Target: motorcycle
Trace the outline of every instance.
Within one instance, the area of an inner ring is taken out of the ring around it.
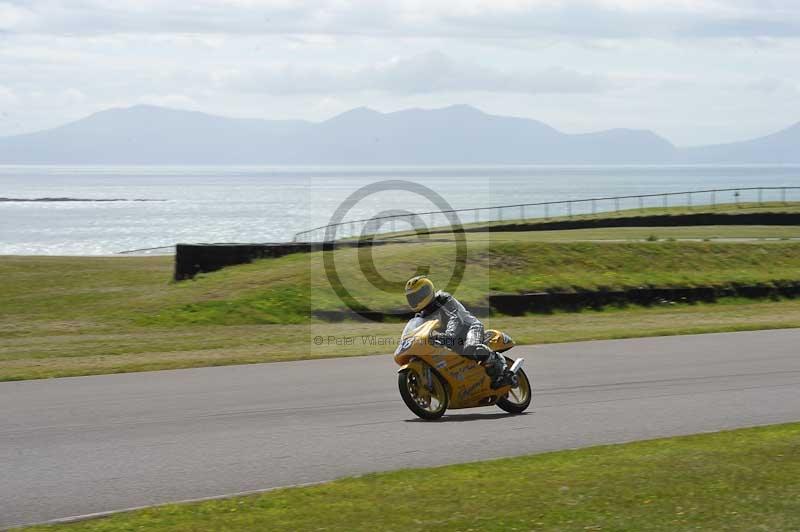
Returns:
[[[523,358],[512,360],[506,356],[508,371],[508,383],[496,389],[491,388],[491,381],[481,363],[458,355],[431,340],[431,333],[439,328],[439,320],[414,317],[406,325],[401,336],[401,340],[394,354],[394,360],[400,367],[398,371],[398,384],[401,397],[409,409],[416,415],[425,420],[435,420],[441,418],[448,409],[460,409],[494,405],[511,414],[519,414],[527,409],[532,399],[532,388],[529,380],[522,368]],[[506,334],[496,330],[486,330],[484,343],[495,352],[502,353],[514,347],[514,341]]]

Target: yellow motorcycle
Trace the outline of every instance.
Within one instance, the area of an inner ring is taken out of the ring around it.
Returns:
[[[522,367],[524,359],[520,358],[514,361],[508,358],[510,383],[496,389],[491,388],[491,379],[487,376],[482,364],[459,355],[431,340],[431,332],[437,330],[440,324],[438,319],[426,320],[420,317],[414,317],[406,324],[394,356],[395,362],[400,366],[398,378],[399,391],[404,402],[415,415],[426,420],[440,419],[448,408],[457,409],[496,405],[504,411],[514,414],[523,413],[532,401],[532,386]],[[497,330],[487,330],[485,336],[484,343],[495,352],[502,353],[514,346],[513,340],[507,335]]]

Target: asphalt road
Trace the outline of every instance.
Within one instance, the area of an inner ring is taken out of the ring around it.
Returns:
[[[442,464],[721,429],[800,420],[800,329],[579,343],[516,348],[510,354],[526,356],[526,368],[535,385],[534,403],[528,415],[508,416],[495,407],[456,411],[435,423],[420,422],[406,409],[397,392],[395,366],[388,356],[210,368],[37,381],[0,383],[0,527],[145,505],[324,480],[373,471]]]

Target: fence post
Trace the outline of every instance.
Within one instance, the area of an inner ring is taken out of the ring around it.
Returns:
[[[549,220],[549,203],[545,203],[544,208],[545,208],[545,212],[544,216],[545,220]]]
[[[786,189],[785,187],[781,189],[781,191],[782,203],[784,204],[788,203],[786,201]]]
[[[571,218],[572,218],[572,201],[568,201],[567,203],[568,207],[568,217]]]
[[[525,212],[525,205],[521,205],[520,207],[520,211],[521,219],[524,221],[526,219]]]
[[[763,190],[760,186],[758,189],[758,202],[759,206],[761,206],[763,202],[763,194],[762,192]]]
[[[692,195],[690,191],[688,194],[687,192],[687,201],[688,209],[691,210],[692,210]]]
[[[644,200],[642,196],[638,196],[639,208],[640,212],[643,212],[644,208]]]
[[[502,207],[498,207],[497,211],[498,213],[498,221],[503,221],[503,214]]]
[[[477,208],[475,209],[474,210],[474,222],[477,223],[478,223],[480,219],[479,214],[479,210],[481,210]]]
[[[619,212],[620,210],[619,197],[615,197],[614,199],[615,205],[615,212]]]
[[[711,202],[712,208],[716,209],[716,190],[712,190],[711,193]]]
[[[596,214],[596,200],[594,199],[593,198],[591,202],[592,206],[592,213],[593,215]]]

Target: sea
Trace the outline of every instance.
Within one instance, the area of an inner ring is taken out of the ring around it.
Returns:
[[[139,253],[171,253],[174,243],[221,242],[282,242],[292,240],[298,232],[340,221],[369,218],[382,215],[499,206],[704,190],[761,187],[800,187],[800,166],[408,166],[374,167],[183,166],[0,166],[0,255],[110,255],[135,250]],[[642,199],[605,200],[548,206],[548,215],[607,210],[614,208],[662,206],[664,198],[655,196]],[[462,223],[500,217],[539,216],[546,213],[541,206],[458,212]],[[755,201],[755,191],[717,192],[714,201]],[[705,203],[712,197],[708,194],[668,196],[668,204]],[[762,200],[779,199],[778,191],[765,191]],[[445,218],[421,217],[426,224],[439,224]],[[790,190],[788,199],[800,202],[800,190]]]

